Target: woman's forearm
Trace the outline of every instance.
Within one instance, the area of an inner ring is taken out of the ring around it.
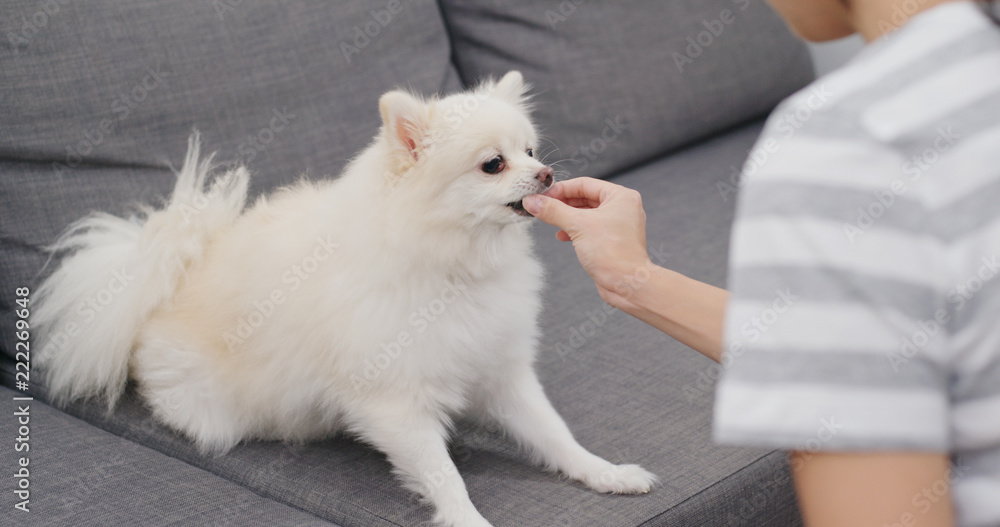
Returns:
[[[717,362],[721,359],[725,308],[729,293],[725,290],[687,277],[676,272],[651,264],[646,272],[638,272],[607,289],[614,291],[612,305],[658,329]]]

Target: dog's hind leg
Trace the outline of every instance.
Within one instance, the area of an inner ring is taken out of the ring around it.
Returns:
[[[137,380],[139,392],[158,420],[193,439],[202,453],[220,453],[226,451],[246,437],[246,424],[240,419],[235,407],[223,391],[218,389],[217,370],[209,366],[205,357],[191,341],[176,337],[164,338],[147,329],[143,335],[134,353],[131,368],[133,377]]]
[[[402,407],[397,404],[383,404],[356,412],[348,418],[350,430],[385,454],[405,486],[420,495],[435,508],[434,521],[441,526],[452,527],[490,527],[490,523],[482,517],[471,502],[463,480],[448,452],[446,428],[434,414],[423,409]]]

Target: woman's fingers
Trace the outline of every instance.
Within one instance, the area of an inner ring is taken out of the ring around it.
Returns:
[[[572,206],[580,206],[585,204],[589,208],[597,208],[618,186],[609,182],[592,178],[582,177],[558,182],[544,194],[559,200]]]

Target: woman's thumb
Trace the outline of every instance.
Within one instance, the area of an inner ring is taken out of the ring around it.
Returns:
[[[556,199],[543,195],[538,194],[525,197],[522,202],[525,209],[535,217],[545,222],[563,229],[567,228],[571,216],[574,211],[573,208]]]

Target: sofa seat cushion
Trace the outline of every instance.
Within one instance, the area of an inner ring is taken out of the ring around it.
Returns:
[[[40,401],[13,401],[20,393],[0,387],[0,396],[8,410],[0,423],[3,437],[15,442],[20,425],[11,414],[27,404],[28,450],[16,452],[12,447],[0,450],[0,460],[9,482],[0,502],[11,526],[127,526],[162,527],[184,525],[286,527],[337,527],[311,514],[262,497],[229,481],[153,450],[116,436],[57,410]],[[10,479],[19,470],[21,457],[28,458],[28,503],[12,492],[22,478]],[[28,512],[14,507],[21,502]]]

